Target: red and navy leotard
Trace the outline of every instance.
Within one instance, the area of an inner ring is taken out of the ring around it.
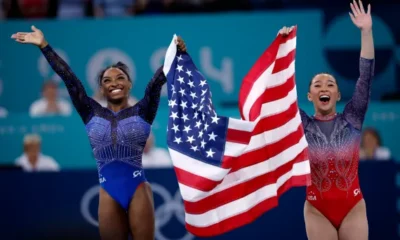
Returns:
[[[143,150],[150,132],[151,125],[156,115],[159,103],[162,86],[166,81],[166,77],[162,71],[162,66],[158,69],[154,76],[148,84],[143,98],[135,105],[117,112],[104,108],[94,100],[88,96],[82,84],[63,59],[62,60],[49,45],[41,50],[47,60],[53,69],[62,79],[66,86],[74,106],[79,114],[85,125],[94,156],[97,163],[100,184],[123,208],[127,209],[131,199],[138,185],[146,181],[142,167],[142,156]]]
[[[301,110],[301,116],[306,138],[309,145],[309,157],[311,169],[312,183],[307,189],[307,200],[325,216],[329,219],[337,229],[346,215],[363,197],[360,189],[358,177],[359,150],[362,126],[369,102],[371,91],[371,83],[374,72],[374,60],[360,58],[360,76],[356,84],[355,90],[351,100],[345,106],[343,113],[337,113],[335,117],[328,121],[322,121],[312,117],[307,116],[305,112]]]

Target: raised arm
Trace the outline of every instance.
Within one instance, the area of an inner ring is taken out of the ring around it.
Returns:
[[[305,111],[304,111],[300,108],[299,107],[299,111],[303,127],[303,128],[307,128],[306,127],[309,123],[310,122],[310,118]]]
[[[66,86],[74,106],[77,110],[84,122],[87,123],[93,115],[93,108],[99,105],[94,100],[87,96],[87,94],[81,82],[77,77],[72,71],[68,65],[52,48],[47,42],[44,37],[43,33],[38,29],[32,26],[32,33],[21,33],[21,32],[11,35],[17,42],[24,43],[29,43],[38,46],[49,63],[54,71],[61,77],[64,82]]]
[[[346,105],[343,113],[346,120],[352,124],[357,129],[361,130],[370,99],[372,79],[374,74],[374,44],[373,40],[372,27],[371,6],[369,5],[366,13],[361,1],[359,1],[359,6],[355,1],[351,5],[352,13],[350,16],[352,21],[361,31],[361,50],[359,66],[360,76],[356,84],[355,90],[351,99]]]
[[[156,115],[159,105],[162,86],[166,83],[167,79],[163,72],[163,66],[161,66],[156,72],[151,80],[148,84],[146,88],[144,97],[139,101],[137,105],[139,108],[139,115],[150,124],[152,124]],[[186,52],[187,51],[185,43],[183,39],[178,36],[177,41],[178,51]]]
[[[150,124],[152,124],[156,115],[158,108],[159,105],[162,86],[166,83],[167,80],[162,70],[161,66],[156,72],[153,77],[148,84],[146,88],[144,97],[139,101],[137,105],[139,108],[139,114],[144,120]]]

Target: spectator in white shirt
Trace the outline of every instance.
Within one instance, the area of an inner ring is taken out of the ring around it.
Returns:
[[[45,155],[41,153],[41,139],[39,135],[34,134],[30,135],[25,135],[23,144],[24,148],[24,153],[19,157],[15,160],[16,165],[22,167],[23,170],[27,172],[50,171],[59,171],[59,166],[55,160],[51,157]]]
[[[8,116],[8,112],[7,109],[6,109],[2,107],[0,107],[0,118],[6,118]]]
[[[4,0],[0,0],[0,20],[4,19],[6,16],[6,12],[5,14],[6,10],[4,8],[3,4],[5,3]]]
[[[55,116],[70,116],[72,113],[72,108],[71,104],[67,101],[58,97],[58,85],[52,81],[48,81],[44,83],[42,90],[42,98],[36,101],[31,105],[30,110],[30,117]]]
[[[169,153],[166,149],[162,148],[157,148],[155,145],[154,135],[150,134],[149,138],[148,138],[143,152],[142,159],[142,164],[144,168],[170,168],[173,166]]]

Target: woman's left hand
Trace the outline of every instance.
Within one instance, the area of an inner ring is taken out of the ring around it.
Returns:
[[[363,31],[368,31],[372,29],[371,4],[368,4],[368,8],[366,13],[365,11],[361,0],[359,0],[357,5],[356,0],[353,0],[353,3],[349,3],[353,13],[349,13],[351,19],[355,26],[357,27]]]
[[[177,38],[177,42],[178,48],[179,50],[185,52],[187,51],[185,43],[181,37],[179,35]]]

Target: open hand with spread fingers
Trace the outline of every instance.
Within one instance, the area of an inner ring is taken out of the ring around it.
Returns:
[[[354,25],[358,28],[363,31],[370,31],[372,28],[371,6],[372,5],[368,4],[367,12],[365,12],[365,10],[361,0],[359,0],[357,5],[356,0],[353,0],[353,3],[350,3],[350,8],[351,6],[352,13],[349,13],[351,19]]]
[[[35,27],[36,26],[31,26],[32,32],[18,32],[14,34],[12,34],[11,38],[16,40],[14,41],[25,44],[32,44],[38,46],[42,48],[46,46],[47,44],[46,40],[45,40],[43,32]]]

